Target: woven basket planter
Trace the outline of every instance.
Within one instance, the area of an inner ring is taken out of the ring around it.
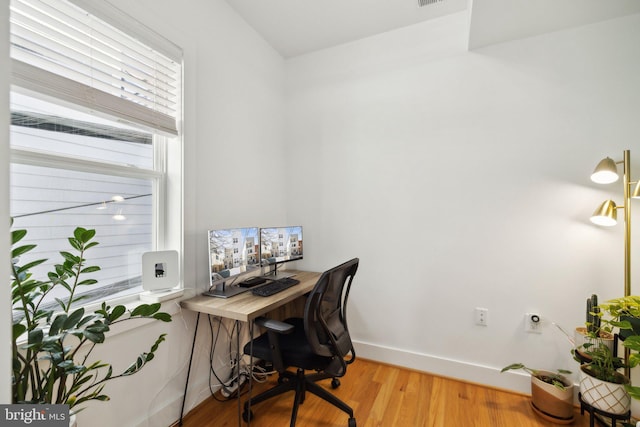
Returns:
[[[586,365],[582,365],[580,371],[580,390],[583,400],[588,404],[595,408],[611,414],[623,414],[630,410],[630,397],[623,386],[629,381],[624,375],[620,374],[621,384],[603,381],[591,376],[585,369]]]

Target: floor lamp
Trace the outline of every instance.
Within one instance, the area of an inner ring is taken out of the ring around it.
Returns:
[[[623,174],[624,200],[622,206],[617,206],[615,202],[611,200],[607,200],[601,204],[591,217],[591,221],[597,225],[608,226],[614,226],[617,222],[617,209],[623,209],[625,226],[624,235],[624,296],[630,296],[631,290],[631,198],[640,198],[640,181],[631,181],[630,160],[630,151],[626,149],[623,153],[623,161],[617,162],[608,157],[600,161],[591,177],[592,181],[601,184],[606,184],[616,182],[619,178],[617,167],[618,162],[623,164]],[[632,192],[631,186],[635,184],[635,188]]]
[[[624,215],[624,296],[630,296],[631,290],[631,198],[640,198],[640,181],[635,182],[631,181],[630,160],[630,151],[626,149],[623,153],[623,158],[622,162],[616,162],[608,157],[600,161],[595,170],[591,176],[592,181],[601,184],[606,184],[616,182],[619,178],[617,167],[617,163],[623,163],[623,175],[624,197],[623,206],[617,206],[613,200],[607,200],[601,204],[591,217],[591,221],[597,225],[608,226],[614,226],[617,222],[617,209],[623,209]],[[628,361],[629,355],[629,350],[625,348],[624,356],[626,361]],[[630,376],[630,370],[627,365],[625,368],[625,375]],[[632,191],[630,187],[635,184],[635,189]]]

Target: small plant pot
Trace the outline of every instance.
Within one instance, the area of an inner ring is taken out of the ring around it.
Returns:
[[[574,386],[568,379],[562,376],[560,377],[565,386],[564,390],[546,382],[537,377],[532,375],[531,378],[531,403],[536,413],[548,421],[558,424],[569,424],[573,422],[574,418],[574,408],[573,404],[574,392]],[[545,371],[539,371],[539,375],[557,376],[557,374]]]
[[[575,348],[580,354],[583,358],[587,357],[583,353],[581,349],[582,345],[589,344],[598,345],[598,341],[608,347],[613,354],[614,350],[614,336],[608,332],[600,331],[598,340],[591,338],[588,334],[587,327],[576,327],[574,334]]]
[[[624,414],[628,412],[630,408],[630,397],[624,387],[629,381],[625,376],[619,373],[620,383],[614,383],[601,380],[592,376],[587,369],[588,365],[582,365],[580,368],[580,390],[582,398],[586,403],[595,408],[611,414]]]

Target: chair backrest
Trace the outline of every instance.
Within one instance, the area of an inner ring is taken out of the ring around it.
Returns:
[[[324,370],[336,377],[344,375],[347,363],[350,363],[355,359],[355,354],[347,326],[346,309],[350,288],[359,264],[359,259],[355,258],[323,273],[307,298],[304,316],[304,326],[308,342],[314,352],[319,355],[333,358],[331,365]],[[345,358],[350,353],[351,359],[347,362]]]

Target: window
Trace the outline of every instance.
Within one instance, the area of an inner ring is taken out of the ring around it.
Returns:
[[[141,257],[144,252],[165,249],[177,227],[166,223],[170,200],[181,196],[167,193],[168,181],[182,174],[175,162],[168,162],[169,153],[181,152],[178,128],[181,108],[181,52],[165,40],[103,6],[92,14],[64,0],[11,0],[11,59],[12,57],[10,208],[15,228],[26,228],[29,232],[26,239],[38,245],[36,257],[49,259],[48,264],[33,270],[36,277],[43,279],[52,264],[61,262],[59,250],[68,250],[67,238],[76,226],[96,229],[96,240],[101,243],[87,254],[88,263],[101,266],[101,272],[92,274],[100,283],[92,287],[84,302],[138,293],[141,289]],[[113,27],[102,19],[103,15],[112,18]],[[120,23],[124,29],[139,29],[126,33],[117,28]]]

